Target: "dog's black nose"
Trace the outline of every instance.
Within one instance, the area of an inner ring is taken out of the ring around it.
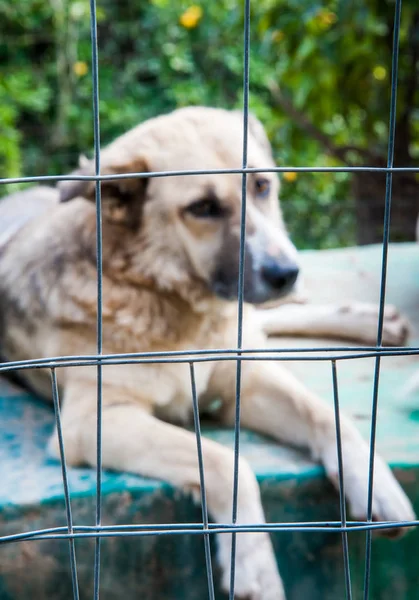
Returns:
[[[271,287],[279,291],[283,291],[290,290],[296,281],[299,273],[298,265],[287,263],[282,264],[270,258],[262,267],[262,277]]]

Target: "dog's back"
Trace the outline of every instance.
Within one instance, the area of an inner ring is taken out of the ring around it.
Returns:
[[[0,201],[0,250],[11,238],[14,234],[33,219],[41,215],[47,211],[58,202],[58,194],[55,188],[44,186],[41,186],[17,192],[8,196]]]
[[[2,260],[8,260],[5,252],[8,245],[14,237],[26,226],[36,219],[41,217],[58,204],[58,193],[55,188],[44,186],[39,186],[14,193],[0,200],[0,267]],[[10,326],[18,310],[18,306],[8,294],[7,284],[4,289],[0,289],[0,360],[7,360],[4,346],[6,330],[6,322]],[[9,378],[26,387],[30,387],[27,380],[13,371],[5,374]],[[43,394],[38,388],[37,392]]]

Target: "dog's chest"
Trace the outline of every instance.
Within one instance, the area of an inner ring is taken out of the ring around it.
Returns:
[[[195,364],[191,367],[189,363],[184,364],[174,363],[166,370],[167,392],[156,396],[154,408],[157,415],[166,420],[179,423],[186,425],[192,421],[193,409],[193,383],[195,390],[197,402],[207,390],[213,367],[212,362],[200,362]]]
[[[104,366],[103,371],[104,397],[105,402],[114,402],[113,394],[118,390],[118,396],[126,400],[133,401],[143,406],[146,410],[154,413],[162,419],[187,425],[192,420],[193,408],[192,376],[195,384],[196,396],[198,400],[207,390],[213,367],[213,362],[205,362],[193,364],[192,370],[189,362],[162,362],[151,364],[131,364],[111,366]]]

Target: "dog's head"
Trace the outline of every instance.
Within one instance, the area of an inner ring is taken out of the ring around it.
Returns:
[[[146,122],[122,136],[102,151],[101,175],[141,172],[142,178],[104,180],[101,184],[103,216],[107,223],[116,225],[132,271],[153,279],[159,287],[168,289],[185,284],[187,280],[197,282],[219,297],[229,300],[237,298],[239,266],[242,201],[242,174],[213,174],[146,177],[149,172],[194,170],[239,169],[242,161],[243,118],[241,113],[193,106]],[[256,304],[278,298],[290,292],[298,276],[297,252],[289,238],[283,221],[278,202],[279,182],[276,173],[247,174],[246,215],[244,257],[244,300]],[[274,167],[270,146],[263,128],[259,121],[252,116],[249,121],[248,142],[248,166],[256,169]],[[70,181],[60,185],[61,201],[66,202],[77,196],[95,200],[95,183],[87,181]],[[86,175],[93,175],[93,164],[87,161],[77,173]]]

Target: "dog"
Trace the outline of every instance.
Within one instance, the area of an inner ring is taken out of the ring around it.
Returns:
[[[237,346],[237,311],[242,183],[240,173],[147,177],[147,172],[238,168],[241,163],[243,120],[240,112],[191,106],[144,122],[104,148],[101,154],[101,175],[142,173],[142,178],[106,179],[101,184],[103,223],[103,353],[121,353],[233,348]],[[97,288],[95,182],[81,180],[61,182],[57,190],[39,187],[21,193],[19,202],[9,198],[0,203],[0,319],[0,353],[9,360],[96,353]],[[187,363],[103,365],[102,459],[105,468],[160,478],[199,496],[200,485],[195,435],[181,426],[192,420],[190,371]],[[307,307],[291,304],[292,320],[280,316],[287,307],[257,308],[287,297],[296,287],[299,272],[298,254],[287,233],[278,201],[279,181],[275,172],[248,173],[244,278],[243,347],[262,348],[266,343],[266,332],[311,333],[323,318],[322,334],[339,334],[339,319],[325,315],[320,318]],[[334,410],[311,392],[278,361],[242,361],[241,386],[241,425],[286,443],[308,448],[313,458],[321,461],[330,480],[339,485]],[[63,399],[62,426],[68,464],[96,466],[96,368],[84,366],[56,370]],[[253,600],[279,600],[286,598],[268,533],[242,533],[237,536],[235,597]],[[208,509],[212,518],[220,523],[231,522],[234,454],[231,450],[203,437],[202,441]],[[235,416],[236,364],[234,360],[195,363],[196,388],[201,412],[207,410],[215,397],[220,399],[215,416],[222,425],[233,426]],[[365,520],[367,507],[369,449],[351,421],[341,417],[344,479],[347,498],[353,518]],[[415,519],[411,504],[382,458],[375,456],[373,518],[380,521],[403,521]],[[257,481],[246,460],[239,460],[238,523],[263,523],[264,517]],[[251,115],[248,132],[248,165],[257,169],[275,167],[269,142],[261,123]],[[231,535],[218,535],[218,554],[224,591],[229,589]],[[35,369],[22,371],[26,381],[38,394],[51,398],[49,370]],[[95,170],[92,161],[84,161],[77,174],[92,176]],[[398,322],[396,337],[405,335],[404,326],[390,313],[387,325]],[[356,312],[340,309],[341,317],[355,324]],[[59,457],[58,442],[54,433],[48,451]],[[298,324],[298,310],[306,311],[305,323]]]

